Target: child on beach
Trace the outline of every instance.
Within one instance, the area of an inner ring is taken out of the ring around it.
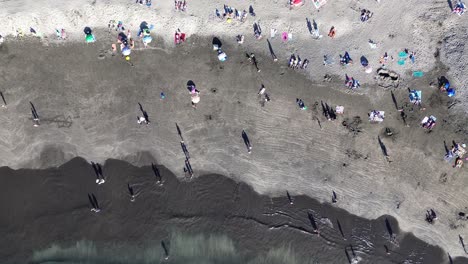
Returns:
[[[297,104],[301,110],[307,110],[307,108],[304,103],[302,99],[297,98],[296,101]]]

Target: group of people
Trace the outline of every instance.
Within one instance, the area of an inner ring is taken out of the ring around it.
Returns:
[[[425,116],[422,121],[421,124],[422,127],[428,130],[432,130],[436,124],[437,118],[435,116],[431,115],[432,116]]]
[[[67,38],[67,33],[66,35],[65,29],[61,28],[62,29],[55,29],[57,39],[62,40],[66,40]],[[1,39],[1,35],[0,37]]]
[[[175,3],[175,9],[176,11],[180,11],[185,12],[187,9],[187,4],[186,0],[182,1],[180,0],[176,0],[174,1]]]
[[[460,16],[463,15],[466,9],[466,8],[465,4],[461,1],[458,1],[456,5],[454,7],[452,12]]]
[[[427,222],[432,224],[435,219],[436,221],[437,217],[437,216],[434,210],[432,209],[428,210],[427,209],[426,216],[426,220]]]
[[[360,82],[353,77],[349,77],[346,73],[345,75],[345,86],[348,88],[353,90],[359,88],[360,86]]]
[[[245,9],[242,11],[239,10],[231,7],[227,5],[224,5],[223,8],[223,13],[221,14],[218,9],[215,9],[215,13],[217,17],[223,20],[226,19],[227,23],[231,23],[233,18],[241,22],[245,22],[248,15],[248,13]]]
[[[288,64],[288,67],[294,69],[306,69],[309,63],[309,61],[308,59],[302,60],[299,55],[294,55],[293,53],[290,57]]]
[[[373,110],[368,114],[369,118],[369,121],[372,122],[382,122],[385,118],[385,112],[383,111]]]
[[[345,65],[352,64],[353,62],[353,61],[350,56],[348,52],[346,50],[344,54],[344,55],[339,54],[340,59],[340,63],[341,65]]]
[[[373,14],[370,10],[364,9],[361,10],[361,14],[360,18],[361,22],[365,22],[369,20],[372,16]]]
[[[176,45],[178,45],[184,42],[185,42],[186,38],[186,34],[181,32],[179,28],[176,32],[175,30],[174,41]]]
[[[450,162],[455,158],[454,164],[453,167],[456,168],[461,168],[463,165],[463,158],[466,153],[466,144],[462,143],[462,144],[457,143],[454,141],[451,149],[447,149],[447,152],[444,158],[446,161]],[[468,159],[464,159],[467,160],[468,160]]]

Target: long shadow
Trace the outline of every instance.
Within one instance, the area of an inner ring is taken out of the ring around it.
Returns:
[[[151,163],[151,165],[154,175],[157,177],[158,181],[158,182],[162,182],[162,177],[159,170],[155,164]]]
[[[313,30],[311,22],[307,17],[306,19],[307,27],[309,31],[310,34],[312,34],[312,30]]]
[[[382,151],[383,154],[387,159],[388,155],[387,149],[386,147],[382,141],[379,135],[378,138],[378,142]]]
[[[328,120],[328,112],[326,107],[324,103],[322,102],[324,101],[321,101],[322,113]]]
[[[96,167],[99,175],[103,177],[103,176],[102,165],[101,167],[100,163],[96,163]]]
[[[344,249],[344,250],[349,264],[353,263],[352,262],[352,260],[347,250],[347,248]]]
[[[5,98],[2,92],[0,92],[0,95],[3,102],[6,107],[7,104]]]
[[[354,259],[356,256],[356,254],[352,245],[350,245],[346,248],[349,248],[351,251]]]
[[[96,163],[92,162],[91,163],[91,164],[95,173],[97,178],[99,178],[99,173]]]
[[[252,5],[250,5],[249,8],[249,14],[253,16],[257,16],[256,15],[255,13]]]
[[[32,113],[33,111],[33,115],[35,115],[38,119],[39,117],[37,113],[37,111],[33,103],[31,102],[30,102]]]
[[[250,152],[251,148],[251,144],[247,134],[244,129],[242,132],[242,136],[244,143],[246,146],[248,151]]]
[[[267,39],[268,46],[270,53],[273,58],[276,58],[276,56],[273,49],[271,44],[269,40]]]
[[[394,234],[394,233],[390,223],[388,219],[386,218],[385,217],[385,222],[387,231],[392,238]]]
[[[288,199],[290,204],[293,204],[293,200],[289,192],[287,191],[286,190],[287,197]]]
[[[253,29],[255,33],[259,32],[260,34],[261,31],[258,24],[256,23],[253,24]]]
[[[330,107],[326,102],[325,104],[328,114],[328,116],[333,120],[337,119],[336,118],[336,114],[332,107]]]
[[[180,142],[181,146],[182,149],[186,158],[186,159],[190,159],[189,151],[188,150],[185,144],[186,143]]]
[[[398,104],[395,96],[392,90],[391,93],[392,100],[396,109],[399,110]]]
[[[318,231],[318,229],[314,216],[313,217],[312,213],[308,212],[308,217],[310,221],[312,228],[313,226],[314,232],[316,232]]]
[[[337,218],[337,225],[341,235],[342,235],[343,238],[345,238],[344,233],[342,229],[342,227],[340,222]]]
[[[164,241],[161,241],[161,247],[162,247],[164,251],[165,259],[168,259],[169,257],[169,251],[167,246]]]
[[[141,103],[139,102],[138,101],[139,108],[142,113],[145,112],[143,107]]]
[[[314,30],[318,30],[318,26],[315,20],[313,18],[312,25]]]
[[[177,123],[174,124],[176,124],[176,128],[179,136],[181,138],[181,142],[185,142],[184,141],[181,130]]]
[[[467,249],[466,251],[466,246],[465,246],[463,237],[460,235],[459,236],[459,241],[463,248],[466,254],[467,253],[468,255]]]
[[[447,145],[445,140],[444,139],[444,143],[445,153],[448,154],[449,153],[449,149]]]
[[[453,4],[451,0],[447,0],[448,5],[451,11],[453,11]]]

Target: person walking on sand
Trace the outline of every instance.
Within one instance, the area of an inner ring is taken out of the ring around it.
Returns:
[[[96,182],[99,186],[100,185],[106,182],[105,181],[103,174],[101,165],[98,163],[91,162],[91,164],[95,172],[96,176]]]
[[[142,124],[143,123],[147,125],[150,124],[149,117],[147,113],[143,108],[141,104],[142,103],[138,103],[141,113],[142,111],[143,116],[137,116],[137,120],[138,124]]]
[[[39,116],[33,103],[31,102],[30,101],[32,115],[33,125],[34,127],[38,127],[40,125]]]
[[[91,211],[95,212],[96,213],[100,212],[101,209],[100,208],[97,200],[94,194],[88,194],[88,198],[90,202],[92,207]]]
[[[332,203],[336,203],[337,201],[337,196],[335,192],[336,191],[332,191]]]
[[[135,196],[133,187],[128,183],[127,185],[129,193],[131,198],[130,199],[131,202],[134,202],[135,200]]]
[[[257,72],[260,72],[261,71],[258,66],[257,60],[254,53],[253,53],[248,54],[247,52],[246,56],[250,59],[248,60],[254,65],[257,70]]]
[[[273,61],[277,62],[276,61],[278,60],[276,55],[275,54],[271,44],[269,40],[267,38],[267,42],[270,53],[273,59]]]
[[[0,96],[2,100],[2,103],[1,107],[3,108],[7,108],[7,105],[6,100],[2,92],[0,92]]]
[[[245,146],[246,145],[248,152],[249,153],[251,153],[252,147],[252,146],[248,137],[245,131],[246,130],[242,130],[242,137],[244,141]]]
[[[329,37],[333,39],[334,38],[336,34],[336,30],[334,26],[332,26],[328,34]]]
[[[197,107],[197,105],[200,101],[200,93],[197,89],[193,89],[193,91],[191,93],[191,101],[192,107],[196,109]]]

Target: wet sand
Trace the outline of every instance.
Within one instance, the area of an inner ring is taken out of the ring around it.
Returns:
[[[390,216],[382,216],[372,221],[354,216],[330,204],[322,204],[306,196],[292,196],[292,205],[285,194],[280,197],[273,198],[255,193],[249,185],[218,175],[205,175],[192,180],[179,179],[162,165],[157,166],[161,173],[162,185],[158,182],[150,166],[136,167],[122,161],[108,160],[102,167],[106,183],[98,186],[94,181],[95,177],[91,164],[80,158],[76,158],[59,167],[42,170],[0,168],[2,177],[1,206],[3,212],[8,212],[1,220],[2,239],[0,257],[6,263],[49,263],[60,259],[60,263],[75,263],[79,260],[94,263],[152,263],[164,260],[164,254],[160,242],[164,241],[170,256],[168,263],[238,263],[349,263],[348,258],[357,260],[361,263],[448,263],[447,255],[441,248],[429,245],[409,234],[401,231],[395,219]],[[95,193],[102,211],[93,214],[86,193]],[[126,184],[132,184],[136,194],[136,200],[131,203]],[[307,213],[312,214],[320,235],[315,233]],[[203,243],[204,252],[190,253],[192,249],[203,247],[199,243]],[[468,259],[454,259],[454,263],[465,263]],[[389,232],[393,232],[395,239],[391,239]],[[386,245],[391,254],[386,254]],[[385,226],[387,219],[390,227]]]
[[[155,161],[166,166],[179,177],[183,176],[184,157],[174,123],[179,124],[189,149],[196,177],[206,174],[220,174],[246,183],[262,194],[281,195],[287,190],[294,196],[304,194],[328,202],[333,189],[341,198],[337,206],[363,217],[376,218],[388,214],[396,217],[402,228],[435,245],[439,245],[454,255],[464,255],[457,236],[466,233],[464,222],[457,219],[458,212],[465,210],[467,195],[463,190],[468,180],[463,175],[465,169],[456,170],[443,160],[444,150],[443,141],[463,141],[466,135],[465,118],[453,115],[447,108],[453,103],[434,86],[430,86],[444,71],[443,66],[421,79],[406,79],[406,86],[423,90],[423,101],[427,109],[424,113],[406,106],[408,128],[404,125],[391,99],[390,90],[370,86],[364,95],[345,92],[341,78],[334,76],[331,82],[313,83],[302,75],[287,68],[285,62],[273,63],[269,57],[258,54],[260,73],[245,59],[245,49],[221,40],[230,60],[220,63],[211,48],[211,39],[193,37],[177,50],[166,48],[160,38],[154,44],[161,48],[133,52],[132,59],[135,66],[131,67],[118,56],[113,57],[107,52],[112,36],[107,41],[101,36],[102,42],[91,45],[77,44],[44,47],[35,41],[7,43],[0,49],[0,59],[4,62],[0,71],[8,107],[0,117],[2,123],[0,156],[5,165],[16,168],[42,168],[57,166],[77,156],[101,162],[109,158],[122,159],[136,165],[146,166]],[[334,106],[345,105],[345,114],[332,123],[325,120],[318,105],[322,101]],[[201,101],[196,110],[191,107],[186,85],[188,80],[193,80],[201,92]],[[429,133],[417,126],[423,117],[430,114],[438,116],[439,124]],[[384,124],[368,124],[367,113],[374,109],[387,111]],[[138,101],[144,106],[152,122],[150,126],[139,126],[135,118],[139,114]],[[29,101],[34,103],[41,118],[41,127],[34,128],[30,119]],[[430,207],[438,211],[439,219],[435,226],[424,222],[424,214]],[[262,107],[257,94],[263,82],[273,100]],[[407,88],[403,86],[393,91],[400,106],[407,102]],[[251,154],[247,153],[240,134],[245,129],[254,148]],[[382,138],[392,162],[386,162],[378,143],[378,135]],[[309,107],[308,111],[300,111],[294,101],[301,97]],[[362,132],[354,133],[342,125],[343,120],[349,122],[357,120],[354,128]],[[385,126],[395,131],[391,138],[383,134]],[[166,99],[159,100],[160,91],[166,92]]]

